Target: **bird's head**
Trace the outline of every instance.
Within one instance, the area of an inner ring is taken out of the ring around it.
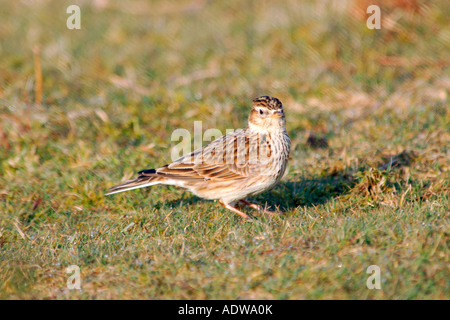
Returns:
[[[267,96],[263,96],[253,100],[252,109],[249,118],[248,122],[250,127],[257,130],[271,130],[284,129],[286,122],[282,102],[276,98]]]

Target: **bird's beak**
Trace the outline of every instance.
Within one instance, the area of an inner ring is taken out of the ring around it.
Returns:
[[[283,117],[283,113],[282,111],[278,111],[278,110],[274,112],[271,117],[274,118],[278,118]]]

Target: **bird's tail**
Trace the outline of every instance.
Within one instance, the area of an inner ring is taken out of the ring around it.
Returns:
[[[154,174],[149,175],[141,175],[137,178],[132,180],[127,181],[121,184],[111,187],[105,195],[109,195],[122,192],[140,188],[148,187],[149,186],[159,184],[163,182],[164,178],[160,177],[156,174]]]

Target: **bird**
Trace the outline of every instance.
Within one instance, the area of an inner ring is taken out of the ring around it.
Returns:
[[[249,202],[246,198],[266,191],[274,187],[281,179],[286,171],[290,150],[290,139],[286,130],[286,119],[282,103],[279,99],[268,96],[262,96],[252,100],[252,105],[248,120],[248,126],[244,129],[237,129],[188,154],[170,163],[158,168],[138,171],[136,178],[112,187],[107,191],[106,196],[121,192],[160,184],[165,185],[172,185],[184,188],[201,198],[209,200],[218,200],[220,205],[236,213],[243,218],[251,220],[247,214],[240,210],[242,206],[248,206],[258,211],[268,212],[259,205]]]

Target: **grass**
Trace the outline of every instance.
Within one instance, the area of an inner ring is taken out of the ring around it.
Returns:
[[[365,24],[367,16],[354,2],[272,1],[133,1],[129,3],[106,1],[1,1],[0,64],[0,299],[449,299],[449,192],[450,188],[449,35],[447,1],[420,2],[412,8],[380,2],[383,20],[381,30],[369,30]],[[253,198],[259,203],[286,211],[283,216],[261,216],[248,223],[210,201],[204,201],[174,187],[156,187],[105,197],[104,192],[109,187],[132,176],[138,170],[162,165],[170,162],[171,134],[177,127],[193,131],[193,122],[201,120],[204,129],[244,128],[251,98],[273,94],[285,104],[292,151],[286,176],[277,188]],[[82,290],[67,290],[65,267],[76,264],[81,268]],[[71,4],[81,5],[81,30],[66,29],[66,7]],[[380,266],[382,290],[369,290],[366,286],[368,266]]]

